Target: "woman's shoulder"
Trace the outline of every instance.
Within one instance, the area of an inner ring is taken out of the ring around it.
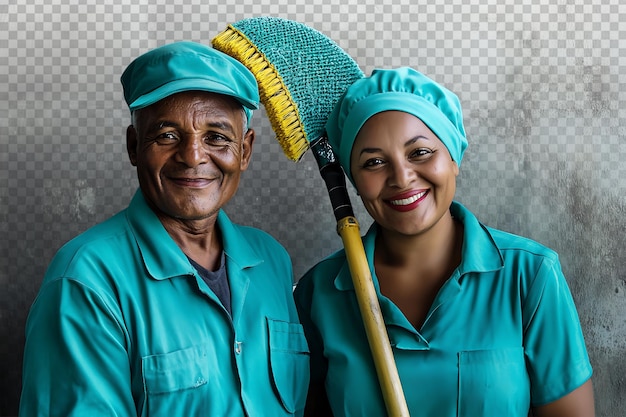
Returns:
[[[490,253],[488,248],[497,249],[503,257],[515,256],[520,256],[535,257],[539,259],[549,258],[555,261],[558,259],[557,253],[549,247],[531,238],[493,227],[487,225],[482,222],[470,211],[460,203],[454,202],[452,208],[453,215],[459,217],[463,222],[468,241],[474,246],[478,245],[483,250],[479,251],[483,254]]]
[[[342,269],[345,268],[349,271],[347,264],[346,257],[344,249],[340,249],[320,260],[307,270],[298,281],[296,291],[302,292],[303,291],[310,292],[315,288],[319,289],[324,288],[330,289],[332,287],[336,277],[342,273]]]
[[[327,256],[319,261],[310,268],[303,276],[303,278],[306,277],[322,277],[331,275],[335,276],[343,266],[346,262],[346,257],[345,250],[342,248]]]
[[[544,258],[548,258],[556,261],[558,259],[558,255],[555,250],[531,238],[519,235],[513,233],[498,229],[487,227],[487,229],[492,237],[494,242],[503,255],[511,253],[523,254],[529,256],[534,256]]]

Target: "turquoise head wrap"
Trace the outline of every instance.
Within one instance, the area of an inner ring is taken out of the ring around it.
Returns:
[[[354,183],[350,170],[350,154],[358,132],[368,119],[378,113],[392,110],[406,112],[419,118],[445,145],[454,161],[460,166],[463,154],[468,144],[463,123],[462,109],[458,97],[450,91],[414,69],[407,67],[394,69],[375,69],[369,77],[361,78],[351,85],[336,104],[327,121],[326,128],[329,142],[350,181]]]
[[[233,97],[242,105],[249,123],[253,110],[259,108],[259,94],[255,77],[243,64],[226,54],[203,44],[187,41],[167,44],[149,51],[135,59],[126,69],[121,77],[125,99],[131,111],[146,107],[176,93],[193,90],[212,92]]]

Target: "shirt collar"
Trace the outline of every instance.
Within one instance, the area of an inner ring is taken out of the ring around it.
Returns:
[[[222,235],[222,240],[226,257],[232,261],[237,266],[242,269],[255,266],[263,262],[263,257],[258,251],[256,247],[252,245],[247,237],[242,233],[242,229],[246,226],[238,226],[234,224],[223,210],[219,210],[217,221],[217,226],[220,230]]]
[[[460,277],[471,272],[486,272],[498,270],[504,267],[504,261],[502,255],[491,234],[488,227],[479,222],[475,215],[461,204],[457,202],[453,202],[450,209],[453,216],[461,221],[464,227],[464,238],[462,250],[462,260],[458,269]]]
[[[193,275],[195,270],[184,253],[167,232],[156,215],[146,202],[142,192],[138,190],[131,201],[127,210],[127,218],[149,275],[155,279],[161,280],[183,275]],[[218,213],[216,226],[220,229],[226,257],[233,263],[231,267],[238,267],[242,269],[262,263],[262,259],[238,229],[234,225],[222,209]]]

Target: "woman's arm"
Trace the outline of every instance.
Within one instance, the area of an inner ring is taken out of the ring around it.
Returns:
[[[565,396],[555,401],[545,405],[533,408],[532,417],[595,417],[594,397],[593,386],[590,379],[581,386]]]

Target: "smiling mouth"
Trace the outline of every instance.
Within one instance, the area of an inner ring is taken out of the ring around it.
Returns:
[[[205,186],[211,182],[211,180],[204,178],[172,178],[172,181],[180,186],[195,188],[201,188]]]
[[[410,205],[414,203],[423,197],[426,193],[426,191],[423,191],[407,198],[400,199],[396,200],[388,200],[389,204],[393,206],[406,206]]]

